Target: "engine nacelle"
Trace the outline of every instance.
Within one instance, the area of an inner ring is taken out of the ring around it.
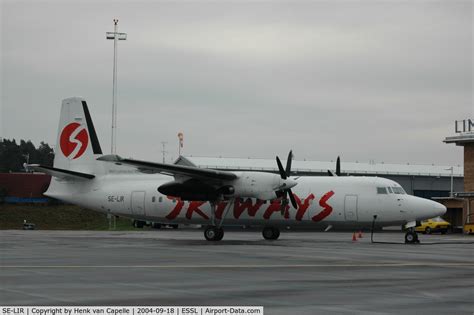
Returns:
[[[230,197],[234,195],[235,194],[235,190],[234,186],[230,185],[226,185],[228,186],[224,186],[218,189],[218,193],[224,196],[225,197]]]
[[[280,176],[276,174],[261,172],[243,172],[238,174],[239,178],[232,183],[234,187],[235,191],[234,195],[240,197],[247,198],[245,197],[255,198],[263,200],[271,200],[276,198],[275,189],[279,186],[280,180]]]
[[[159,187],[158,190],[161,193],[168,196],[178,197],[184,200],[198,200],[202,201],[211,200],[216,200],[218,195],[217,191],[213,186],[209,185],[197,180],[192,179],[184,182],[172,181],[164,184]]]

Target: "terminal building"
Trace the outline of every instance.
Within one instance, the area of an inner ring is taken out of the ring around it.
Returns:
[[[443,141],[448,144],[454,144],[458,146],[462,146],[464,150],[464,172],[463,185],[462,189],[456,189],[449,197],[433,198],[442,203],[449,209],[462,209],[463,225],[464,223],[474,223],[473,210],[474,188],[474,122],[470,119],[465,119],[467,120],[455,121],[455,136],[445,137],[447,138]]]

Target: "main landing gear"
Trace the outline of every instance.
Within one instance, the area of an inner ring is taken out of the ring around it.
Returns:
[[[278,239],[280,235],[280,231],[278,228],[274,227],[266,227],[262,230],[262,234],[265,240],[274,240]]]
[[[217,223],[215,211],[216,207],[216,203],[211,201],[211,212],[210,225],[207,226],[204,231],[204,236],[207,241],[221,241],[224,236],[224,231],[222,227],[223,222],[235,200],[231,200],[226,206],[222,215],[219,221]],[[275,227],[268,226],[263,228],[262,233],[263,238],[267,240],[275,240],[279,238],[280,234],[280,230]]]
[[[414,229],[410,229],[406,232],[405,237],[405,243],[408,244],[413,244],[420,243],[419,238],[418,240],[418,235]]]
[[[221,241],[224,236],[224,231],[222,227],[224,220],[233,204],[235,200],[231,200],[225,208],[221,218],[220,218],[219,222],[216,222],[216,203],[211,201],[211,212],[210,225],[205,228],[204,232],[204,236],[207,241]]]
[[[207,226],[204,232],[204,235],[207,241],[218,241],[222,240],[224,235],[224,231],[222,227],[211,226]]]

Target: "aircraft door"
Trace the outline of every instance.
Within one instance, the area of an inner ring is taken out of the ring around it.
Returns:
[[[131,197],[131,210],[133,215],[145,216],[145,192],[143,191],[133,191]]]
[[[358,221],[358,196],[356,195],[346,195],[345,197],[344,206],[345,220],[348,221]]]

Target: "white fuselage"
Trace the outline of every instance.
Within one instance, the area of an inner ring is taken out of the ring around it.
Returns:
[[[224,225],[242,225],[279,226],[308,225],[316,227],[370,227],[376,215],[375,226],[401,225],[413,221],[431,218],[445,213],[446,208],[438,203],[402,193],[397,193],[387,187],[401,187],[395,182],[387,179],[375,177],[350,177],[301,177],[295,179],[299,183],[292,189],[298,204],[298,209],[286,205],[283,216],[279,199],[265,201],[254,198],[240,198],[236,196],[235,202],[229,206],[227,215],[225,211],[229,201],[223,201],[216,205],[216,219],[224,218]],[[173,177],[159,174],[142,174],[137,172],[127,171],[110,173],[98,176],[92,180],[80,182],[69,182],[53,178],[46,195],[68,202],[106,213],[140,220],[167,223],[209,224],[211,217],[211,206],[209,202],[193,201],[186,201],[160,194],[157,189],[161,185],[174,179]],[[386,188],[387,193],[378,193],[377,188]]]

